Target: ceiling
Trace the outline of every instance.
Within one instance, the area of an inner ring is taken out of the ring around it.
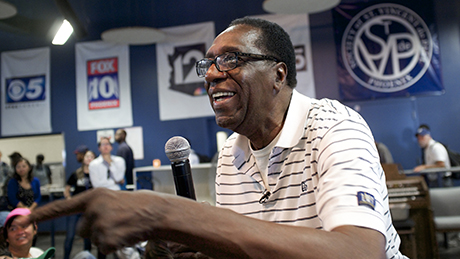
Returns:
[[[76,40],[100,40],[102,32],[114,28],[130,26],[147,26],[159,28],[216,20],[224,20],[226,24],[233,19],[241,15],[241,10],[245,11],[248,15],[266,13],[262,8],[263,0],[234,0],[228,1],[184,0],[88,0],[1,0],[13,4],[17,9],[17,14],[9,19],[0,19],[0,50],[21,48],[33,45],[42,46],[50,43],[63,18],[62,9],[69,10],[74,13],[80,29],[73,27],[76,32],[72,37]],[[345,2],[368,1],[366,0],[341,0]],[[66,3],[69,8],[62,8]]]
[[[263,0],[204,1],[200,0],[171,0],[165,1],[159,0],[40,0],[1,0],[13,4],[17,9],[17,15],[7,19],[0,19],[0,50],[8,46],[16,48],[18,44],[29,41],[37,41],[43,43],[50,43],[64,16],[58,6],[69,3],[70,10],[74,12],[78,21],[81,25],[82,31],[86,32],[85,36],[72,35],[78,40],[96,40],[101,39],[101,33],[109,29],[128,26],[147,26],[160,28],[207,21],[228,16],[236,16],[232,11],[222,14],[220,10],[231,10],[237,7],[257,13],[263,13],[262,4]],[[211,12],[205,12],[201,10],[214,10]]]

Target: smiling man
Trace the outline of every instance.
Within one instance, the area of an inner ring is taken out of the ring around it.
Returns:
[[[295,91],[296,79],[294,49],[288,35],[279,25],[261,19],[243,18],[236,20],[214,40],[204,59],[197,62],[196,69],[199,76],[204,78],[211,105],[215,112],[217,124],[234,131],[219,154],[216,181],[217,206],[213,207],[180,197],[148,191],[128,192],[116,192],[101,188],[90,191],[65,203],[59,201],[37,209],[28,220],[43,220],[69,213],[84,212],[81,234],[91,238],[105,253],[147,239],[172,241],[187,246],[192,249],[178,249],[170,244],[166,250],[178,257],[178,251],[188,252],[190,258],[306,258],[407,258],[399,252],[400,239],[392,224],[384,175],[371,131],[360,115],[336,101],[311,99]]]

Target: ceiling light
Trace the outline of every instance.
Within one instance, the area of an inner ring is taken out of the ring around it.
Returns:
[[[265,0],[263,3],[263,9],[268,12],[272,13],[285,14],[315,13],[325,11],[333,8],[339,4],[341,0]]]
[[[17,10],[15,6],[9,3],[4,1],[0,1],[0,19],[6,19],[11,17],[17,14]]]
[[[65,43],[73,32],[73,28],[71,24],[66,20],[64,20],[61,26],[55,36],[52,42],[52,44],[57,45],[61,45],[65,44]]]
[[[124,27],[120,28],[116,28],[105,31],[101,34],[101,38],[105,41],[134,45],[146,45],[156,43],[161,41],[165,39],[166,35],[163,31],[150,27]]]

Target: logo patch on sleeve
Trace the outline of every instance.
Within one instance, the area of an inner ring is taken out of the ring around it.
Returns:
[[[375,199],[373,195],[369,193],[360,191],[360,192],[357,193],[358,205],[362,205],[367,206],[374,210],[375,208]]]

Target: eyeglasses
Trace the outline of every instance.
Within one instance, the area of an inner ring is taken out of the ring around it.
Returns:
[[[196,62],[196,71],[199,77],[204,77],[211,66],[214,63],[218,71],[223,72],[229,71],[236,68],[239,64],[238,61],[246,62],[250,61],[265,60],[271,60],[277,62],[279,61],[271,56],[238,52],[227,52],[217,56],[214,60],[205,58]],[[245,60],[239,59],[242,57],[247,57],[254,60]]]

